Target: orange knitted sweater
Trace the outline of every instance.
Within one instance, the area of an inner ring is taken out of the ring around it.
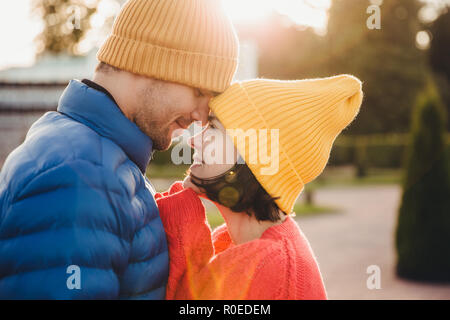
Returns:
[[[326,299],[326,293],[317,263],[307,240],[293,219],[289,217],[281,224],[268,228],[259,239],[237,245],[233,244],[225,224],[219,227],[212,232],[206,219],[205,209],[198,195],[191,189],[184,189],[181,182],[176,182],[170,187],[169,191],[155,195],[166,234],[169,248],[169,276],[165,299]]]

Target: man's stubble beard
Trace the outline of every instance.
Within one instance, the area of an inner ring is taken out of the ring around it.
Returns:
[[[169,107],[165,99],[161,99],[163,94],[160,86],[144,88],[138,95],[140,105],[136,114],[135,121],[136,125],[153,141],[153,150],[163,151],[168,149],[171,144],[171,137],[169,136],[171,120]]]
[[[142,121],[142,125],[138,123],[138,125],[145,134],[150,137],[153,143],[153,149],[155,150],[162,151],[166,150],[170,147],[172,139],[168,138],[170,128],[167,127],[167,123],[162,123],[154,120],[146,119],[145,120],[145,116],[140,118],[137,122]]]

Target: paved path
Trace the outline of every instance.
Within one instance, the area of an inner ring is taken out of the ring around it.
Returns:
[[[342,208],[344,212],[298,218],[298,223],[308,239],[318,260],[329,298],[334,299],[450,299],[450,285],[426,284],[399,279],[395,274],[395,257],[394,234],[401,190],[399,186],[366,186],[362,187],[350,187],[330,188],[318,190],[315,195],[316,204]],[[368,290],[366,282],[369,275],[366,271],[369,265],[378,265],[381,270],[381,289]]]

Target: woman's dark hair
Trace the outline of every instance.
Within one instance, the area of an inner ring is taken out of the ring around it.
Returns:
[[[230,208],[233,212],[245,212],[250,216],[254,215],[258,221],[270,221],[275,222],[280,220],[279,213],[279,208],[274,201],[280,197],[273,197],[268,194],[260,184],[255,177],[246,163],[237,163],[235,166],[223,174],[212,178],[204,179],[197,177],[191,173],[191,180],[195,185],[204,189],[208,198],[225,206]]]

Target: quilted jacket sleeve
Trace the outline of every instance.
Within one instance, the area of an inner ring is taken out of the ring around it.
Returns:
[[[7,193],[1,198],[0,227],[0,298],[13,299],[114,299],[120,296],[120,275],[126,269],[133,229],[121,211],[129,210],[123,189],[115,177],[108,175],[102,167],[97,164],[82,160],[74,160],[43,170],[25,181],[20,189]]]

